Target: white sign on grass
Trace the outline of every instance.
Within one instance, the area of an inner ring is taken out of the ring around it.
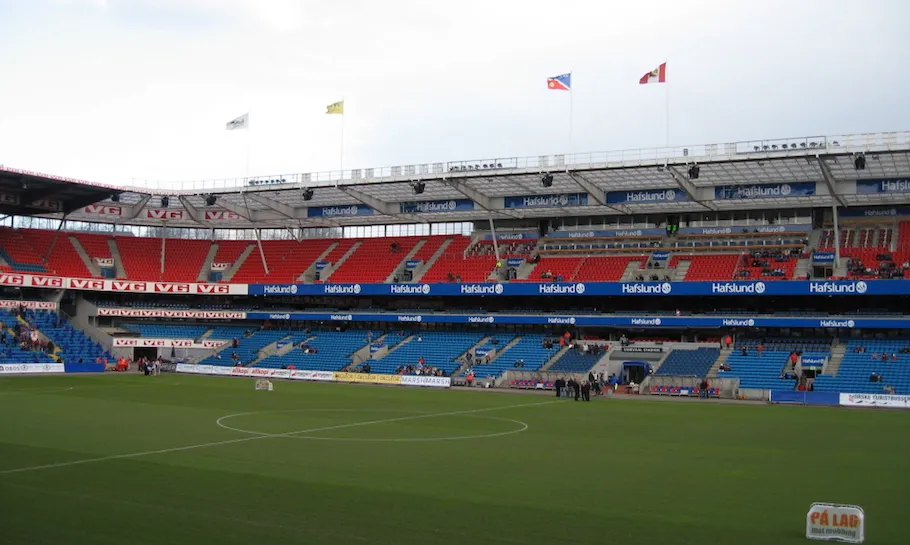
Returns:
[[[819,503],[812,503],[806,517],[806,535],[807,539],[845,542],[852,543],[862,543],[864,539],[864,513],[861,507],[850,505]]]

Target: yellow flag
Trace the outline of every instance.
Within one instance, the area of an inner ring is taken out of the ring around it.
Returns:
[[[344,114],[344,101],[338,101],[327,106],[327,114]]]

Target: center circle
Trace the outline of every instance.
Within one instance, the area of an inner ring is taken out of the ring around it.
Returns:
[[[314,409],[298,409],[248,412],[225,415],[216,420],[216,425],[224,429],[257,436],[266,437],[312,440],[358,442],[428,442],[493,438],[521,433],[530,427],[525,422],[508,418],[470,413],[428,413],[411,410],[393,409],[354,409],[336,408]],[[511,428],[501,431],[486,431],[482,433],[427,437],[350,437],[314,434],[342,430],[362,428],[377,425],[413,422],[423,422],[447,418],[467,418],[509,423]],[[364,413],[375,415],[373,419],[332,425],[317,426],[307,429],[282,432],[269,432],[228,425],[227,421],[244,417],[264,415],[281,415],[294,413]],[[383,418],[374,418],[377,413],[390,413],[402,415]]]

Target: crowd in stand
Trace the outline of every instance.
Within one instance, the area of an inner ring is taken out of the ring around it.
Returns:
[[[865,265],[862,260],[854,258],[849,259],[847,267],[850,275],[852,276],[875,277],[881,279],[899,279],[904,277],[905,271],[910,270],[910,262],[905,262],[899,266],[895,263],[893,255],[889,253],[876,254],[876,260],[879,264],[878,269],[874,269]]]
[[[798,258],[803,252],[798,248],[794,248],[784,251],[777,249],[769,249],[755,250],[743,257],[743,265],[748,267],[761,269],[760,276],[765,277],[787,277],[787,272],[784,267],[775,265],[775,263],[782,264],[789,263],[792,258]],[[752,273],[749,269],[739,271],[738,276],[744,278],[750,277]]]
[[[17,320],[12,329],[11,335],[5,327],[0,330],[0,344],[5,348],[4,357],[10,357],[9,348],[18,347],[20,351],[41,352],[53,354],[57,348],[52,341],[42,339],[37,328],[34,324],[34,314],[23,306],[16,308],[10,308],[9,314],[22,319],[25,323]],[[37,355],[34,362],[38,362]],[[60,323],[60,317],[56,323]]]

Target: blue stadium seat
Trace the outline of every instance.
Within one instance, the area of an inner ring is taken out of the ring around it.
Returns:
[[[701,347],[695,350],[684,350],[680,349],[672,351],[657,370],[654,375],[665,376],[705,377],[713,366],[720,354],[720,349],[711,347]]]
[[[845,356],[839,368],[837,376],[819,375],[814,384],[815,391],[880,394],[884,392],[884,387],[889,385],[895,388],[895,394],[904,395],[910,394],[910,354],[900,354],[901,350],[910,347],[910,340],[852,340],[847,343]],[[882,382],[870,382],[870,378],[873,373],[882,375]],[[883,352],[889,354],[889,361],[881,361],[880,356]],[[857,347],[864,347],[866,352],[856,352]],[[898,355],[896,360],[890,359],[892,354]],[[880,359],[873,359],[876,354]]]

